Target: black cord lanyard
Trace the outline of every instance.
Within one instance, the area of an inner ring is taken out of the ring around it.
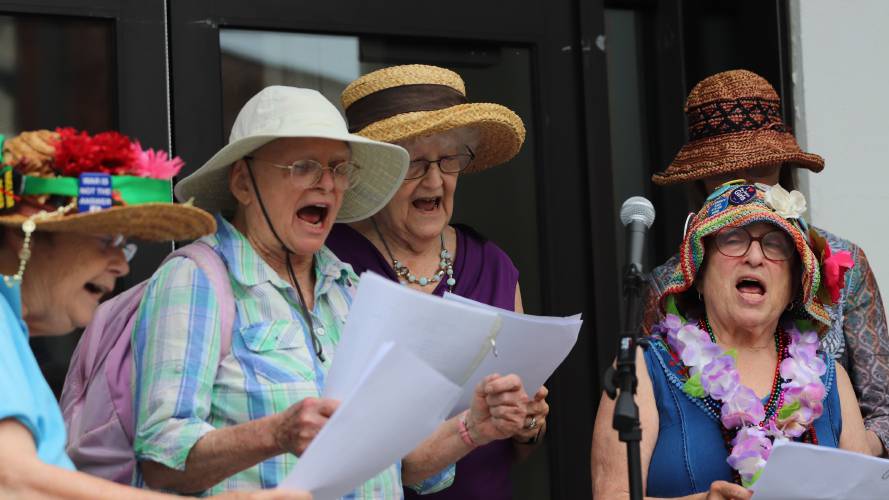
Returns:
[[[286,266],[291,283],[297,291],[300,306],[299,310],[308,326],[314,350],[320,361],[325,362],[322,345],[315,331],[311,314],[308,309],[304,296],[298,281],[295,275],[290,257],[293,253],[283,242],[277,233],[268,214],[255,179],[250,161],[245,158],[248,172],[262,212],[271,231],[281,246],[285,254]]]

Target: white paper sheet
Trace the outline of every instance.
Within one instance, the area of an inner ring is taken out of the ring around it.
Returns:
[[[280,487],[309,490],[313,493],[315,500],[332,500],[345,495],[409,453],[441,424],[460,393],[460,388],[410,352],[388,341],[377,348],[363,371],[360,381],[314,439]]]
[[[889,499],[889,460],[882,459],[837,449],[800,443],[787,443],[773,449],[763,474],[754,486],[754,500],[825,500],[832,499],[881,500]]]
[[[441,299],[409,288],[370,272],[363,274],[335,355],[335,360],[326,378],[324,396],[340,400],[352,391],[376,349],[385,342],[392,341],[410,351],[459,386],[463,385],[473,373],[490,349],[500,327],[500,318],[495,312]]]
[[[476,385],[485,377],[493,373],[504,375],[514,373],[520,376],[527,394],[531,397],[565,359],[575,345],[582,322],[579,314],[571,317],[550,317],[527,315],[501,309],[453,294],[445,293],[445,300],[470,305],[476,308],[497,312],[502,318],[501,330],[496,339],[496,347],[485,356],[484,360],[465,384],[459,401],[450,414],[455,415],[470,406]]]

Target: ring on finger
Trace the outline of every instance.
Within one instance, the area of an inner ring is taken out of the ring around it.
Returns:
[[[536,416],[532,416],[528,422],[525,426],[526,429],[531,430],[535,429],[537,426],[537,420]]]

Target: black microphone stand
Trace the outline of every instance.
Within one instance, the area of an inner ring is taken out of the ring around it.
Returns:
[[[636,367],[636,346],[638,342],[637,323],[639,298],[644,282],[644,275],[637,264],[630,264],[626,270],[623,282],[623,291],[626,301],[624,328],[620,338],[615,366],[610,367],[605,371],[604,382],[605,390],[610,399],[616,399],[613,418],[613,428],[618,431],[620,441],[625,442],[627,446],[628,474],[630,500],[642,500],[643,496],[642,488],[640,443],[642,434],[640,425],[638,404],[634,401],[637,386]]]

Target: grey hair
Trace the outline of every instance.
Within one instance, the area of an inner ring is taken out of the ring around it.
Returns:
[[[455,145],[467,145],[471,150],[476,151],[480,140],[480,134],[477,128],[468,126],[464,126],[428,135],[416,137],[397,142],[395,143],[407,149],[422,144],[434,143],[443,149]]]

